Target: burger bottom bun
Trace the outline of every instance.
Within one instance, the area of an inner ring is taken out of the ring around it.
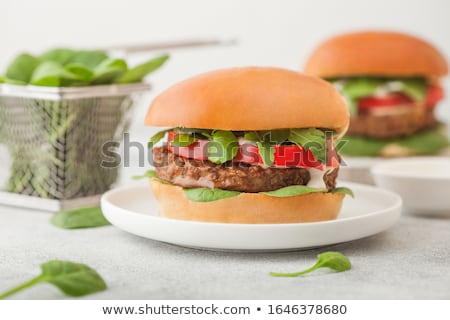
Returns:
[[[237,196],[209,202],[193,202],[186,197],[182,187],[163,183],[150,178],[150,185],[159,203],[160,215],[167,218],[185,220],[209,222],[253,224],[273,224],[323,221],[336,219],[341,209],[344,193],[316,193],[287,197],[275,197],[253,193],[243,193]]]

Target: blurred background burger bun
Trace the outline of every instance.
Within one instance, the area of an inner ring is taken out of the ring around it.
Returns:
[[[448,64],[441,52],[428,42],[417,37],[399,32],[379,31],[364,31],[340,35],[329,39],[317,47],[308,60],[304,69],[305,73],[325,78],[331,78],[343,76],[357,76],[364,75],[393,77],[397,76],[410,77],[421,76],[433,81],[448,74]]]

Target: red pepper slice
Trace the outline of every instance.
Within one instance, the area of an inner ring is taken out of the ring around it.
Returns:
[[[274,166],[287,167],[298,167],[324,169],[324,165],[318,160],[314,156],[311,150],[306,150],[295,145],[276,145],[274,155]],[[169,132],[168,140],[169,142],[168,148],[172,152],[182,157],[200,160],[207,160],[207,148],[208,140],[198,140],[189,146],[183,147],[173,146],[169,143],[175,138],[176,132]],[[256,145],[249,143],[244,143],[240,145],[236,157],[232,160],[235,162],[243,162],[251,164],[256,164],[263,165],[262,159],[258,152],[258,148]],[[328,159],[326,167],[331,167],[335,168],[339,166],[339,161],[336,152],[333,147],[333,143],[332,139],[327,139]]]

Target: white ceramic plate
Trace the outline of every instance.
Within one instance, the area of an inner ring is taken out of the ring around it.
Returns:
[[[283,224],[238,224],[208,223],[176,220],[159,217],[157,202],[148,186],[130,186],[118,188],[105,193],[102,198],[101,204],[104,215],[112,224],[121,229],[136,235],[155,240],[183,246],[220,250],[234,250],[259,251],[303,249],[329,245],[358,239],[370,236],[385,230],[392,226],[400,218],[401,208],[401,198],[394,193],[373,187],[350,183],[341,183],[355,192],[355,199],[346,196],[341,213],[337,220],[332,221],[309,223]]]

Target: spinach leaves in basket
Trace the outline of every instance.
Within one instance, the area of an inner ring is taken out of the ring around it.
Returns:
[[[65,48],[61,48],[48,51],[40,55],[36,56],[25,53],[18,55],[10,64],[7,68],[5,75],[0,76],[0,83],[6,83],[20,85],[24,85],[29,84],[39,86],[62,87],[84,86],[119,83],[121,84],[141,82],[145,76],[154,71],[163,65],[169,57],[168,55],[162,55],[145,62],[137,66],[129,67],[125,60],[109,57],[105,52],[97,50],[83,50],[79,51]]]
[[[119,141],[129,124],[128,112],[132,108],[135,95],[127,94],[102,96],[90,95],[74,99],[46,99],[34,95],[37,89],[33,88],[28,97],[16,97],[4,95],[0,98],[0,140],[7,145],[12,161],[9,178],[5,186],[6,191],[51,199],[70,199],[104,193],[116,181],[119,167],[107,168],[100,165],[104,159],[101,150],[107,141]],[[80,87],[100,85],[123,84],[141,82],[145,76],[162,66],[168,59],[168,55],[162,55],[138,65],[130,65],[124,60],[109,56],[105,52],[97,50],[86,50],[80,51],[65,48],[51,50],[39,55],[24,53],[17,56],[0,76],[0,83],[52,87]]]

